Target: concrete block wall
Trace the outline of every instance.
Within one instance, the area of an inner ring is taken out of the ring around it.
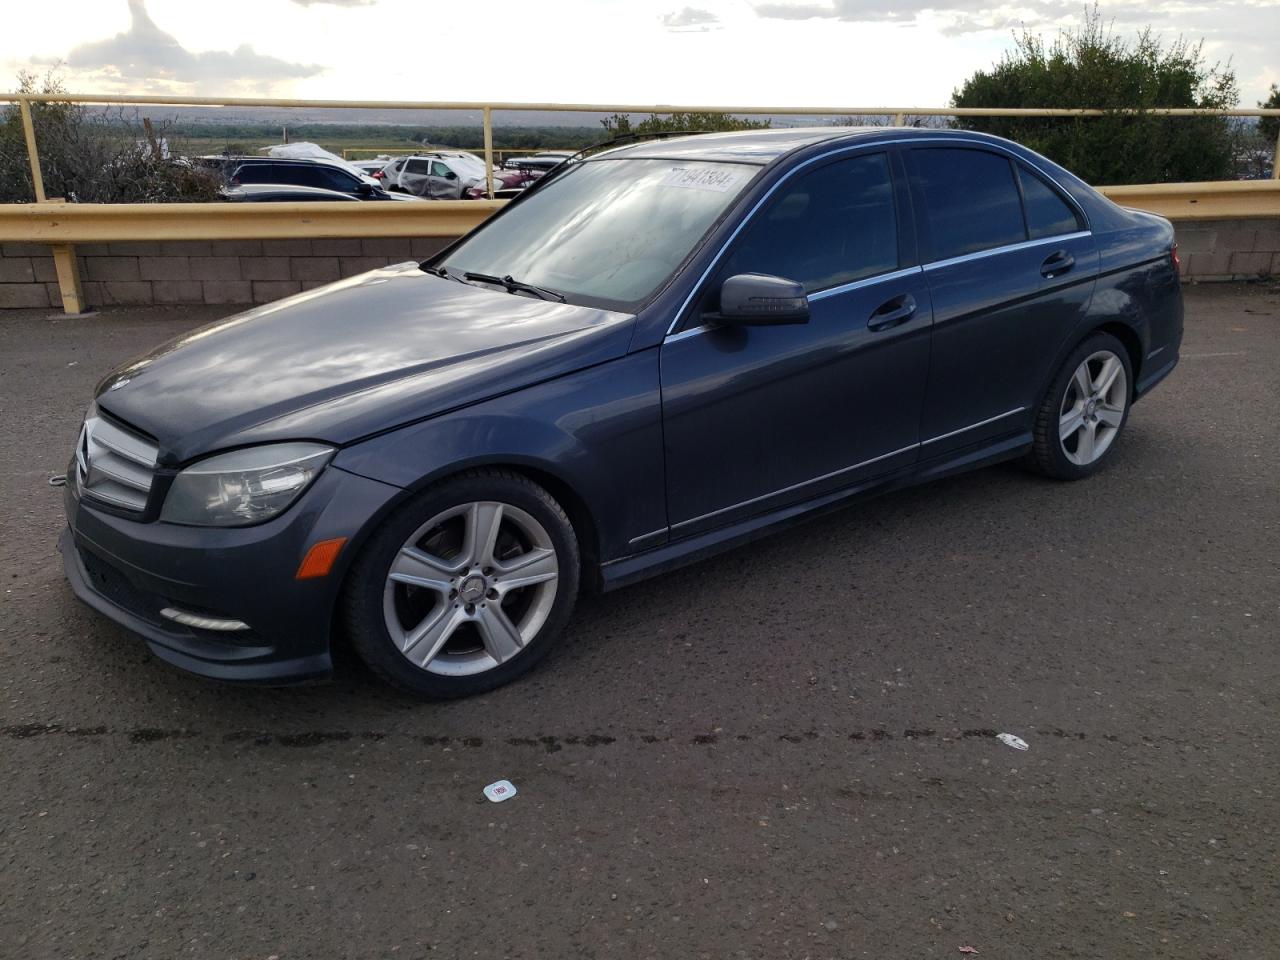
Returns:
[[[247,304],[264,303],[392,263],[424,259],[446,246],[448,238],[350,238],[248,241],[161,241],[76,245],[76,251],[85,301],[92,306],[160,304]],[[0,308],[61,308],[61,299],[50,248],[46,245],[9,243],[0,245]]]
[[[1249,219],[1245,220],[1186,221],[1176,224],[1176,232],[1184,282],[1247,280],[1280,276],[1280,219]]]
[[[304,240],[140,242],[79,245],[76,249],[85,298],[90,306],[125,304],[245,304],[264,303],[387,264],[428,257],[450,242],[444,238],[416,239],[399,238],[345,239]],[[1176,225],[1184,280],[1197,282],[1280,277],[1280,218],[1212,221],[1185,221]],[[50,249],[45,245],[6,243],[0,246],[0,308],[61,308],[61,300]]]

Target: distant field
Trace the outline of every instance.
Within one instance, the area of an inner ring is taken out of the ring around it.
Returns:
[[[423,127],[375,125],[363,130],[359,126],[318,124],[289,127],[289,141],[312,141],[334,153],[355,159],[383,153],[402,153],[423,149],[424,141],[436,149],[451,147],[479,152],[484,142],[480,127]],[[282,130],[278,127],[262,125],[221,127],[210,124],[187,125],[178,123],[163,131],[175,153],[195,155],[216,154],[226,151],[250,153],[282,142]],[[593,128],[547,127],[524,127],[520,128],[494,128],[494,146],[499,155],[558,148],[574,149],[602,139],[602,132]]]

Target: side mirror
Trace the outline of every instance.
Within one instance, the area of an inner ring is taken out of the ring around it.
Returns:
[[[357,193],[361,195],[370,195],[374,190],[374,186],[362,180],[357,186]]]
[[[719,312],[713,319],[723,323],[758,325],[793,324],[807,322],[809,315],[809,304],[802,284],[784,278],[761,274],[750,273],[731,276],[721,286]]]
[[[444,174],[445,179],[453,181],[458,179],[457,173],[453,171],[449,171]]]

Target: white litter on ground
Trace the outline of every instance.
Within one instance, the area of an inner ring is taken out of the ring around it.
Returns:
[[[996,738],[1008,746],[1021,751],[1027,751],[1029,748],[1029,744],[1017,736],[1007,733],[999,733]]]
[[[509,781],[504,779],[495,782],[485,787],[483,791],[485,796],[492,802],[497,803],[502,802],[516,796],[517,790],[515,786]]]

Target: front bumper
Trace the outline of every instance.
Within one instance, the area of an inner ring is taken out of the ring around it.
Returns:
[[[326,677],[331,672],[330,627],[343,576],[360,543],[361,536],[401,490],[329,466],[302,498],[281,516],[258,526],[238,528],[189,527],[156,522],[144,523],[103,513],[79,497],[72,470],[63,500],[69,525],[58,540],[66,575],[77,598],[144,639],[155,656],[188,671],[219,680],[271,683],[290,683]],[[293,576],[312,543],[337,537],[349,538],[329,576],[300,582]],[[165,606],[200,614],[244,621],[247,631],[223,632],[187,627],[159,615]]]

